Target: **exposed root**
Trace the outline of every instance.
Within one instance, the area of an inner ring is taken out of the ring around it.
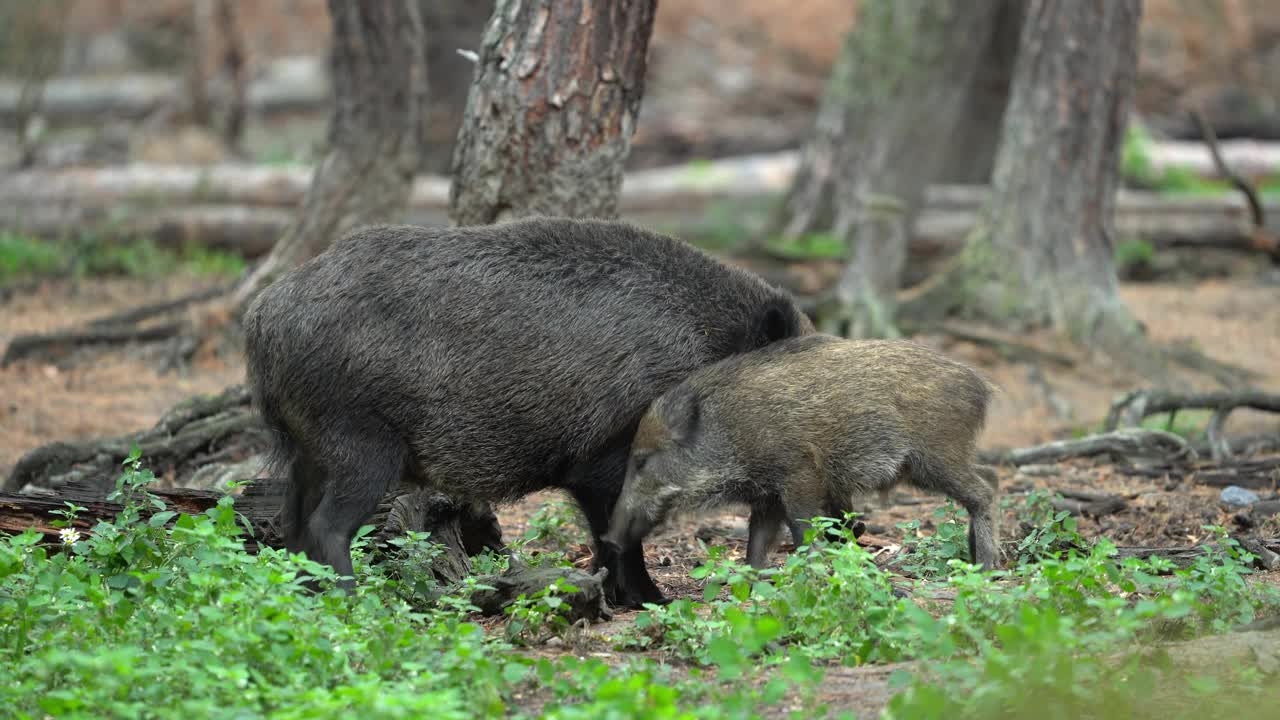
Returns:
[[[1165,351],[1173,362],[1193,371],[1207,374],[1224,387],[1233,388],[1243,387],[1259,379],[1261,375],[1248,369],[1212,358],[1188,344],[1176,343],[1166,347]]]
[[[1105,454],[1127,458],[1147,457],[1168,460],[1190,460],[1196,457],[1195,452],[1182,437],[1164,431],[1141,429],[1123,429],[1076,439],[1052,442],[1036,446],[1011,450],[994,457],[984,457],[984,462],[997,462],[1017,466],[1058,462],[1069,459],[1089,457]]]
[[[1147,416],[1166,412],[1173,413],[1186,409],[1213,410],[1207,429],[1210,451],[1214,461],[1223,462],[1232,459],[1232,448],[1224,433],[1225,422],[1230,412],[1239,407],[1245,407],[1268,412],[1280,413],[1280,395],[1251,391],[1187,394],[1153,390],[1138,390],[1126,394],[1113,402],[1105,422],[1106,430],[1114,430],[1122,423],[1132,426],[1137,425]]]
[[[149,325],[145,323],[189,309],[192,305],[205,304],[220,306],[218,299],[227,296],[232,287],[220,287],[193,293],[177,299],[136,307],[91,320],[82,327],[57,332],[24,334],[14,338],[5,349],[4,357],[0,357],[0,369],[22,360],[55,361],[84,348],[106,348],[139,343],[154,343],[201,335],[206,329],[194,324],[187,318]],[[172,366],[190,358],[192,342],[178,342],[166,366]]]
[[[49,488],[73,482],[108,485],[114,481],[121,463],[136,444],[158,473],[168,470],[179,476],[193,471],[200,464],[194,461],[214,448],[243,436],[248,443],[235,454],[248,454],[265,449],[266,438],[256,414],[251,410],[249,395],[244,386],[232,386],[218,396],[192,399],[173,408],[150,430],[123,436],[74,443],[56,442],[30,451],[18,461],[1,489],[7,492],[15,492],[28,485]]]
[[[87,324],[91,327],[104,327],[134,324],[160,316],[171,314],[184,309],[193,304],[213,299],[227,293],[231,290],[230,286],[210,288],[174,299],[136,307],[92,320]]]
[[[0,363],[1,368],[23,359],[38,359],[50,362],[78,348],[114,346],[135,342],[167,340],[176,336],[181,332],[182,326],[176,322],[145,328],[117,327],[92,327],[80,330],[69,330],[43,334],[20,335],[11,340]]]
[[[910,334],[939,334],[960,340],[992,348],[1007,360],[1018,362],[1029,362],[1047,363],[1066,368],[1074,367],[1077,363],[1077,359],[1064,353],[1039,347],[1015,337],[1009,333],[952,320],[929,325],[913,325],[901,322],[902,329]]]

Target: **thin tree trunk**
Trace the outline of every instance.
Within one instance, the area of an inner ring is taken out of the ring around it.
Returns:
[[[334,105],[328,128],[329,151],[318,165],[296,219],[277,243],[269,257],[237,288],[233,302],[241,308],[281,273],[314,256],[356,226],[396,220],[405,209],[425,135],[427,100],[425,32],[417,3],[376,0],[356,3],[345,0],[328,0],[334,29],[331,63]]]
[[[907,228],[923,202],[925,188],[936,175],[990,35],[1001,0],[867,0],[862,3],[857,25],[846,41],[822,106],[816,137],[804,153],[796,187],[789,199],[791,218],[783,224],[788,233],[811,229],[821,212],[824,183],[831,186],[835,233],[849,248],[848,262],[832,302],[819,318],[825,331],[858,337],[893,336],[894,301],[906,255]]]
[[[451,219],[457,224],[484,224],[519,216],[536,214],[616,218],[623,170],[643,92],[648,47],[657,0],[622,0],[594,3],[587,0],[499,0],[484,34],[476,70],[452,162]]]
[[[249,79],[244,39],[237,22],[235,0],[218,0],[217,17],[220,34],[223,42],[222,66],[227,73],[230,91],[222,131],[224,141],[229,148],[238,155],[242,152],[242,142],[248,98],[247,95]]]
[[[960,309],[967,315],[1006,325],[1054,327],[1080,344],[1094,348],[1150,375],[1163,377],[1166,369],[1162,356],[1148,343],[1138,322],[1119,298],[1112,256],[1113,210],[1119,172],[1119,154],[1134,86],[1141,0],[1030,0],[1008,108],[1004,116],[1002,142],[995,163],[992,194],[983,222],[971,235],[957,265],[919,303],[934,313]]]
[[[213,128],[213,118],[212,105],[209,92],[209,67],[207,62],[214,30],[214,7],[211,0],[193,0],[191,7],[190,45],[187,49],[186,84],[188,105],[186,115],[189,123],[207,128]]]

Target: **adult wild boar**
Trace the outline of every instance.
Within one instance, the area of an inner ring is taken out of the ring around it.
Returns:
[[[390,487],[401,479],[428,484],[463,501],[507,502],[544,488],[563,488],[580,504],[596,542],[596,564],[609,568],[605,586],[611,604],[632,606],[665,600],[647,572],[639,545],[620,555],[605,552],[600,543],[623,484],[632,437],[649,402],[699,367],[814,329],[789,296],[748,272],[728,266],[684,242],[618,222],[540,218],[487,226],[444,228],[381,226],[356,231],[270,285],[253,302],[244,320],[249,377],[256,405],[277,436],[279,463],[288,467],[288,490],[281,516],[287,547],[351,576],[350,540]]]

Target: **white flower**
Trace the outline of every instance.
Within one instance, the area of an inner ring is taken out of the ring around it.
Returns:
[[[59,534],[64,545],[71,545],[80,540],[80,535],[78,531],[72,528],[64,528],[59,530]]]

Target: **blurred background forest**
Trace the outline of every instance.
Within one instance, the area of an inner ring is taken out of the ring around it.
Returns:
[[[1000,386],[979,443],[982,460],[998,466],[1006,548],[1024,573],[1049,549],[1107,537],[1127,559],[1150,558],[1224,580],[1246,566],[1264,570],[1249,581],[1272,586],[1280,579],[1280,7],[1278,0],[716,0],[0,0],[0,533],[35,528],[53,544],[120,509],[107,500],[135,443],[169,507],[194,514],[214,506],[229,483],[258,543],[272,545],[273,480],[260,478],[267,434],[250,406],[238,314],[262,287],[360,224],[394,221],[431,225],[488,223],[526,214],[617,217],[685,239],[792,292],[822,330],[858,337],[908,337],[970,364]],[[966,557],[963,535],[942,498],[906,490],[870,508],[859,544],[898,579],[943,577],[947,560]],[[687,600],[719,588],[705,573],[706,545],[745,546],[746,518],[731,512],[679,521],[652,537],[652,571],[666,592]],[[504,538],[552,553],[564,567],[588,567],[593,551],[573,509],[543,491],[496,509]],[[880,666],[823,685],[823,700],[872,713],[890,697],[890,671]],[[413,517],[412,491],[394,489],[374,520],[382,540],[407,530],[458,531],[458,517]],[[1039,713],[1059,670],[1014,660],[1007,679]],[[1102,603],[1088,594],[1117,584],[1043,574],[1093,616],[1134,602],[1129,590]],[[812,633],[852,662],[865,660],[843,615]],[[457,542],[431,572],[452,583],[473,570]],[[829,612],[880,610],[892,601],[885,595],[857,596]],[[1064,685],[1106,706],[1088,674]],[[1008,596],[1011,613],[1042,605],[1032,593]],[[93,507],[66,528],[64,500]],[[1036,645],[1068,657],[1079,647],[1053,640]],[[1228,535],[1250,554],[1223,560]],[[1199,588],[1208,618],[1218,596]],[[1274,650],[1257,661],[1274,678]]]
[[[3,0],[0,8],[0,250],[0,344],[8,348],[0,380],[0,475],[8,475],[23,454],[45,443],[117,436],[149,428],[176,402],[243,382],[243,361],[232,340],[176,329],[224,323],[216,312],[116,331],[102,316],[173,302],[170,312],[225,291],[293,229],[315,166],[330,145],[333,23],[326,0],[219,1],[215,0]],[[1146,0],[1137,36],[1137,69],[1119,160],[1120,188],[1110,249],[1121,297],[1148,338],[1198,372],[1176,382],[1187,388],[1280,386],[1280,310],[1274,227],[1265,226],[1203,143],[1197,109],[1215,132],[1228,170],[1256,189],[1267,222],[1280,204],[1280,16],[1273,0]],[[812,168],[815,128],[838,59],[859,22],[859,2],[742,0],[730,10],[713,0],[665,0],[657,5],[639,103],[618,208],[620,217],[688,239],[795,292],[807,307],[821,309],[843,286],[850,249],[817,208],[797,207],[792,182]],[[973,362],[1003,387],[982,443],[990,447],[1013,447],[1079,436],[1097,428],[1118,393],[1155,384],[1142,362],[1125,362],[1128,339],[1091,353],[1090,343],[1044,327],[988,327],[903,317],[870,334],[905,334]],[[971,96],[968,125],[932,139],[944,152],[923,205],[904,229],[905,256],[880,293],[920,289],[955,257],[980,216],[1021,25],[997,14]],[[425,135],[404,219],[428,225],[450,222],[449,177],[492,2],[419,2],[427,67]],[[246,445],[208,436],[156,468],[168,481],[207,487],[250,469],[238,464],[262,444],[237,424],[222,435],[249,438]],[[1233,433],[1275,435],[1275,415],[1243,409],[1231,415]],[[1202,408],[1153,420],[1204,441],[1209,412]],[[886,178],[917,161],[880,158]],[[119,452],[94,445],[80,454],[111,461]],[[72,337],[57,333],[87,325]]]

